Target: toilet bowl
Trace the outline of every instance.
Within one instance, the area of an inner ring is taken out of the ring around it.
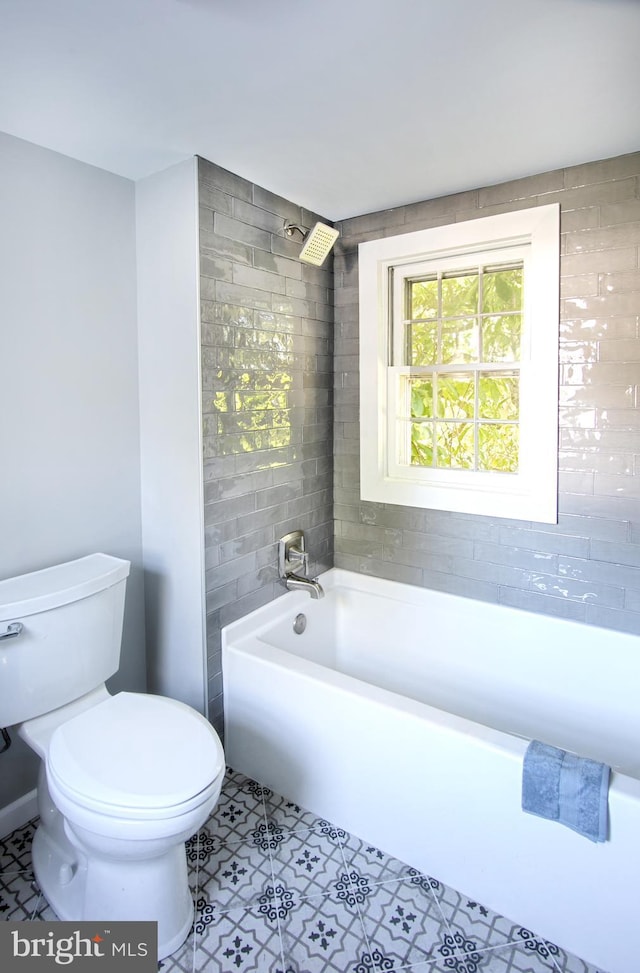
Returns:
[[[18,724],[19,735],[41,758],[38,791],[39,823],[32,846],[33,871],[46,899],[60,920],[149,920],[158,922],[158,958],[167,956],[181,945],[190,930],[194,912],[188,881],[185,843],[207,819],[218,800],[225,769],[223,748],[213,727],[196,710],[172,698],[126,692],[110,695],[103,680],[116,671],[119,657],[127,562],[104,555],[91,556],[0,583],[0,725]]]
[[[111,696],[103,686],[71,706],[20,725],[20,735],[42,758],[39,798],[40,823],[32,848],[34,873],[47,900],[60,920],[154,920],[158,922],[158,954],[161,959],[182,945],[193,920],[193,905],[189,889],[184,843],[208,818],[218,799],[225,770],[223,749],[212,726],[192,709],[172,699],[125,692]]]

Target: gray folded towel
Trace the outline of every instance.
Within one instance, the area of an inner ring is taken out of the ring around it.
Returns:
[[[586,758],[578,757],[565,751],[533,740],[529,745],[524,757],[522,787],[522,810],[561,823],[595,842],[606,841],[608,822],[608,792],[610,767]]]

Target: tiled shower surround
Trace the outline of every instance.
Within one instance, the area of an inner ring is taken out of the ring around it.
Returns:
[[[335,565],[422,586],[640,634],[640,336],[639,332],[640,296],[640,152],[610,160],[581,165],[507,183],[345,220],[335,250],[335,407],[334,411]],[[561,322],[560,341],[559,518],[557,526],[427,510],[361,501],[359,494],[359,437],[365,417],[359,417],[358,243],[368,240],[558,201],[561,207]]]
[[[640,152],[351,219],[338,224],[341,234],[335,248],[335,327],[331,257],[320,270],[298,262],[300,246],[283,235],[284,219],[311,225],[316,216],[202,159],[199,164],[206,569],[210,716],[219,729],[221,720],[220,626],[283,592],[276,578],[276,540],[291,528],[305,528],[317,571],[331,565],[334,539],[337,565],[380,576],[640,634],[640,410],[637,403],[640,380],[640,267]],[[360,241],[551,202],[561,203],[560,466],[560,514],[557,526],[361,502],[359,496],[358,319],[357,245]]]
[[[320,269],[299,262],[300,244],[284,235],[285,219],[309,227],[321,218],[204,160],[199,160],[200,260],[202,387],[209,704],[210,720],[221,730],[222,702],[220,628],[285,591],[277,579],[277,539],[297,527],[305,530],[313,573],[332,566],[332,483],[333,277],[330,260]]]
[[[243,776],[229,770],[217,807],[202,829],[187,842],[189,877],[195,903],[194,925],[183,947],[159,964],[160,973],[383,973],[596,973],[602,972],[528,929],[413,868]],[[0,918],[6,920],[55,919],[33,879],[30,850],[35,821],[0,840]],[[425,836],[425,840],[438,840],[436,835]]]

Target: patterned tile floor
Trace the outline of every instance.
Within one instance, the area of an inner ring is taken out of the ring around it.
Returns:
[[[595,968],[487,908],[302,809],[251,780],[230,770],[213,817],[186,845],[195,904],[195,923],[184,947],[160,963],[162,973],[367,973],[402,970],[417,973],[599,973]],[[56,918],[40,893],[31,873],[30,846],[36,821],[0,840],[0,913],[4,919],[52,919]]]

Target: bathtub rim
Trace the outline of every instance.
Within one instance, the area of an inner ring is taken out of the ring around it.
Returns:
[[[507,623],[508,619],[519,620],[522,624],[533,619],[560,631],[567,626],[588,633],[602,633],[616,641],[629,644],[635,642],[640,654],[640,633],[632,633],[571,618],[531,611],[498,602],[487,601],[435,589],[361,573],[345,568],[333,567],[316,576],[326,593],[338,587],[374,595],[389,601],[412,604],[417,607],[423,607],[426,598],[435,599],[439,604],[462,607],[471,604],[479,616],[490,615],[497,610]],[[283,591],[271,600],[221,628],[223,643],[226,635],[228,641],[230,636],[241,637],[248,631],[261,631],[266,623],[277,623],[296,605],[304,606],[309,604],[309,594],[299,591],[286,591],[283,586]],[[397,594],[385,590],[391,585]],[[278,605],[278,613],[273,615]]]
[[[376,685],[278,647],[261,637],[265,632],[309,604],[309,596],[304,592],[295,591],[264,605],[221,629],[223,697],[227,689],[227,677],[225,673],[225,659],[235,652],[254,656],[272,671],[288,669],[304,680],[312,683],[319,680],[342,694],[367,698],[384,708],[399,710],[409,718],[421,720],[427,719],[445,735],[473,736],[481,746],[505,756],[510,760],[522,761],[530,738],[482,723]],[[338,568],[332,568],[319,577],[326,591],[336,588],[354,588],[343,581],[355,576],[375,583],[354,590],[368,590],[377,595],[376,587],[391,583],[383,579],[371,578]],[[640,802],[640,778],[611,767],[609,794],[617,793]],[[414,603],[421,605],[425,590],[430,595],[431,589],[417,589]],[[508,609],[519,617],[530,614],[519,609]],[[225,707],[224,718],[225,737],[228,730],[228,714]],[[404,598],[387,596],[390,600],[404,602]],[[415,586],[403,585],[410,593]],[[551,619],[565,625],[565,619]],[[446,596],[459,601],[461,596]]]

